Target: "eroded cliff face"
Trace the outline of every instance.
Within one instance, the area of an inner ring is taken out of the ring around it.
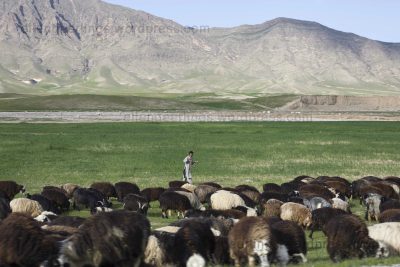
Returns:
[[[309,111],[380,111],[400,111],[400,96],[375,96],[371,97],[359,96],[330,96],[303,96],[282,108],[286,110]]]

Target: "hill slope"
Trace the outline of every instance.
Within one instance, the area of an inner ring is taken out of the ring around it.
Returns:
[[[225,95],[260,95],[274,93],[319,94],[374,94],[391,95],[400,93],[400,44],[382,43],[347,33],[339,32],[316,23],[280,18],[258,25],[247,25],[227,29],[219,28],[204,30],[186,28],[170,20],[159,18],[143,12],[109,4],[96,0],[38,0],[26,1],[4,0],[0,19],[0,92],[16,93],[75,94],[142,94],[157,95],[163,93],[213,93]]]

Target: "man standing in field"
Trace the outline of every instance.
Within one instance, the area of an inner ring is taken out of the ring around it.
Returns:
[[[193,165],[197,162],[193,160],[193,156],[194,152],[192,151],[191,150],[188,154],[188,156],[183,160],[184,164],[183,175],[183,181],[187,182],[190,184],[192,184],[192,176],[191,171],[192,165]]]

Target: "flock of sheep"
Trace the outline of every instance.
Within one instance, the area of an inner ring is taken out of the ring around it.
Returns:
[[[40,194],[28,194],[23,186],[11,181],[0,181],[0,266],[182,266],[197,267],[209,265],[254,265],[268,266],[272,264],[286,265],[290,263],[305,263],[307,259],[307,242],[304,229],[310,229],[310,239],[315,231],[322,231],[327,237],[327,252],[334,263],[348,258],[381,257],[400,255],[400,177],[379,178],[368,176],[352,182],[340,177],[318,177],[300,176],[283,184],[266,183],[261,192],[252,186],[244,185],[228,188],[212,182],[192,185],[177,181],[170,182],[168,188],[157,187],[140,190],[136,184],[127,182],[113,184],[105,182],[92,184],[88,189],[72,184],[65,184],[60,187],[44,186]],[[162,218],[177,216],[178,220],[165,227],[152,230],[146,211],[158,200]],[[357,215],[352,214],[349,202],[350,198],[357,199],[364,207],[366,220],[379,222],[370,227]],[[62,215],[66,210],[90,209],[92,215],[88,218]],[[123,209],[113,211],[111,198],[123,203]],[[25,198],[14,198],[19,192],[24,193]]]

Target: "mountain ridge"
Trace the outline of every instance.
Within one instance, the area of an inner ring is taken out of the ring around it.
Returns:
[[[243,25],[231,28],[187,28],[171,20],[154,16],[148,13],[106,3],[99,0],[66,1],[56,0],[40,0],[24,1],[4,0],[0,18],[0,49],[5,52],[0,55],[0,92],[15,93],[60,94],[168,94],[209,93],[223,95],[247,95],[252,96],[285,93],[297,94],[392,95],[400,93],[400,43],[389,43],[372,40],[354,34],[335,30],[318,23],[286,18],[278,18],[255,25]]]

